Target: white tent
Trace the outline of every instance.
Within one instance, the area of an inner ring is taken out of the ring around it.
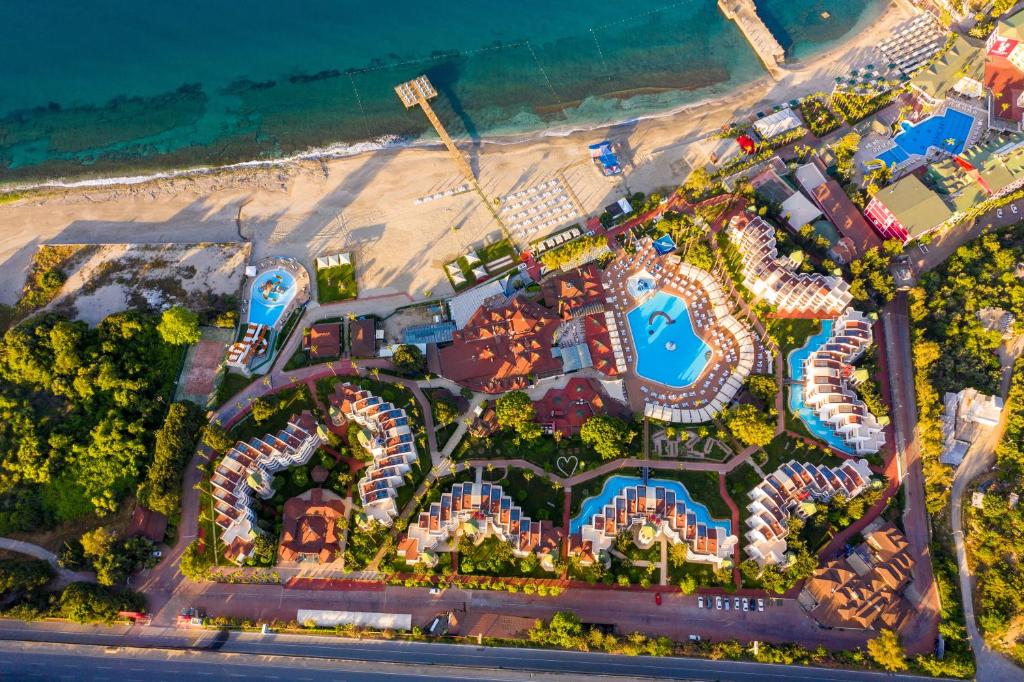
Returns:
[[[466,279],[460,271],[456,271],[458,272],[451,273],[451,279],[455,285],[460,285],[465,283]]]
[[[480,263],[480,259],[475,251],[471,251],[467,252],[466,256],[467,263],[471,266],[475,264]]]
[[[339,253],[326,256],[317,257],[316,262],[317,269],[320,269],[334,267],[351,264],[351,257],[349,253]]]
[[[473,275],[478,279],[483,279],[488,277],[488,273],[486,269],[481,265],[473,269]]]

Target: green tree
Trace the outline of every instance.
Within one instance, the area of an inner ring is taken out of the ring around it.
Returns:
[[[86,557],[91,558],[95,558],[110,554],[118,538],[116,531],[109,527],[100,526],[93,530],[83,533],[80,539],[83,551]]]
[[[216,423],[211,422],[204,427],[202,433],[202,442],[217,453],[222,454],[228,450],[233,445],[235,441],[231,436],[229,432],[220,425]]]
[[[54,572],[49,563],[42,560],[0,560],[0,596],[16,590],[32,591],[47,585],[54,576]]]
[[[113,621],[117,616],[118,612],[128,610],[141,610],[144,606],[144,600],[141,595],[127,591],[119,591],[99,585],[81,582],[77,582],[69,585],[62,593],[59,600],[59,610],[62,616],[77,623],[100,623]]]
[[[495,408],[498,424],[503,428],[511,429],[525,439],[531,440],[541,435],[540,427],[535,423],[536,411],[530,397],[523,391],[513,391],[503,395],[496,400]]]
[[[153,459],[138,492],[139,502],[150,509],[168,516],[175,514],[180,506],[182,471],[194,452],[197,444],[199,426],[202,420],[202,411],[196,404],[187,401],[171,404],[163,425],[156,434]]]
[[[751,394],[765,402],[771,404],[778,392],[778,389],[773,375],[761,374],[753,374],[748,378],[747,387]]]
[[[424,355],[417,346],[405,344],[407,345],[401,345],[396,348],[392,357],[392,362],[399,371],[407,375],[420,374],[426,369],[426,359]]]
[[[613,459],[623,455],[634,435],[627,423],[616,417],[605,415],[593,415],[582,426],[580,432],[581,440],[592,447],[604,460]]]
[[[157,329],[164,341],[171,345],[189,345],[197,343],[200,339],[199,318],[197,314],[181,306],[175,306],[164,311]]]
[[[453,423],[459,416],[458,410],[456,405],[453,401],[446,398],[439,398],[433,401],[433,416],[437,424],[442,426]]]
[[[273,417],[275,410],[274,406],[271,402],[264,398],[255,398],[250,405],[253,419],[258,424],[263,423]]]
[[[770,414],[766,414],[753,405],[749,404],[742,404],[728,411],[725,416],[726,425],[735,438],[741,443],[747,445],[765,446],[773,440],[775,433],[775,418]]]
[[[886,670],[893,672],[905,670],[908,668],[905,652],[900,644],[898,635],[893,630],[882,629],[877,637],[868,641],[867,646],[867,651],[872,660]]]

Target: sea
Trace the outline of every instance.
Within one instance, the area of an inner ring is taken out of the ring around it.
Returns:
[[[77,180],[282,159],[298,155],[341,155],[390,144],[412,144],[435,137],[421,111],[404,109],[392,89],[398,83],[425,73],[439,90],[434,109],[455,139],[472,141],[550,134],[632,121],[727,93],[766,75],[763,67],[735,24],[725,19],[714,0],[442,0],[436,3],[419,0],[176,0],[170,3],[153,0],[0,0],[0,44],[4,45],[0,82],[0,183],[10,187],[57,179]],[[795,62],[830,48],[880,15],[890,0],[756,0],[759,13]]]

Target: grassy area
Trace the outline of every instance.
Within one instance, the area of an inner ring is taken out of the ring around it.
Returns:
[[[460,424],[457,421],[435,430],[435,438],[438,449],[443,449],[454,434]]]
[[[488,280],[501,274],[506,270],[518,266],[517,252],[510,240],[504,239],[475,250],[483,266],[507,256],[512,258],[512,263],[506,268],[488,274]],[[445,265],[456,263],[466,281],[458,285],[454,282],[445,267],[445,273],[455,290],[460,291],[467,289],[477,284],[478,280],[473,273],[473,268],[465,256],[461,256]]]
[[[762,481],[761,477],[750,463],[744,463],[728,474],[726,478],[726,488],[729,495],[737,506],[741,509],[745,507],[748,500],[748,493]]]
[[[223,404],[236,395],[256,379],[252,377],[247,377],[238,373],[226,371],[217,389],[216,396],[216,401],[217,405]]]
[[[284,390],[262,398],[273,407],[273,412],[270,417],[259,423],[254,420],[250,413],[231,429],[231,436],[237,440],[248,440],[252,438],[279,431],[285,427],[290,419],[305,410],[315,410],[315,405],[306,385],[300,385],[294,388]]]
[[[538,476],[527,470],[511,469],[505,477],[498,481],[504,492],[510,496],[523,510],[524,514],[535,520],[553,520],[556,525],[561,525],[561,514],[564,497],[563,489],[544,477]]]
[[[357,298],[358,292],[354,267],[354,263],[318,269],[316,274],[317,286],[317,297],[320,304]]]
[[[783,433],[774,438],[772,442],[763,448],[763,452],[767,455],[767,459],[761,463],[762,469],[768,472],[773,471],[786,462],[794,459],[802,463],[807,462],[832,466],[839,466],[843,460],[833,455],[825,449],[812,446],[787,434]]]
[[[776,341],[780,348],[784,363],[790,351],[800,348],[804,345],[809,337],[821,331],[821,324],[819,320],[809,319],[800,319],[778,318],[772,317],[767,320],[767,330],[770,336]]]

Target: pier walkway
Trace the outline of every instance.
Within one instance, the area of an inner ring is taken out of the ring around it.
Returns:
[[[740,29],[771,75],[777,80],[781,77],[782,72],[780,67],[785,58],[784,50],[757,13],[756,7],[753,0],[718,0],[718,6],[727,18],[736,22]]]

